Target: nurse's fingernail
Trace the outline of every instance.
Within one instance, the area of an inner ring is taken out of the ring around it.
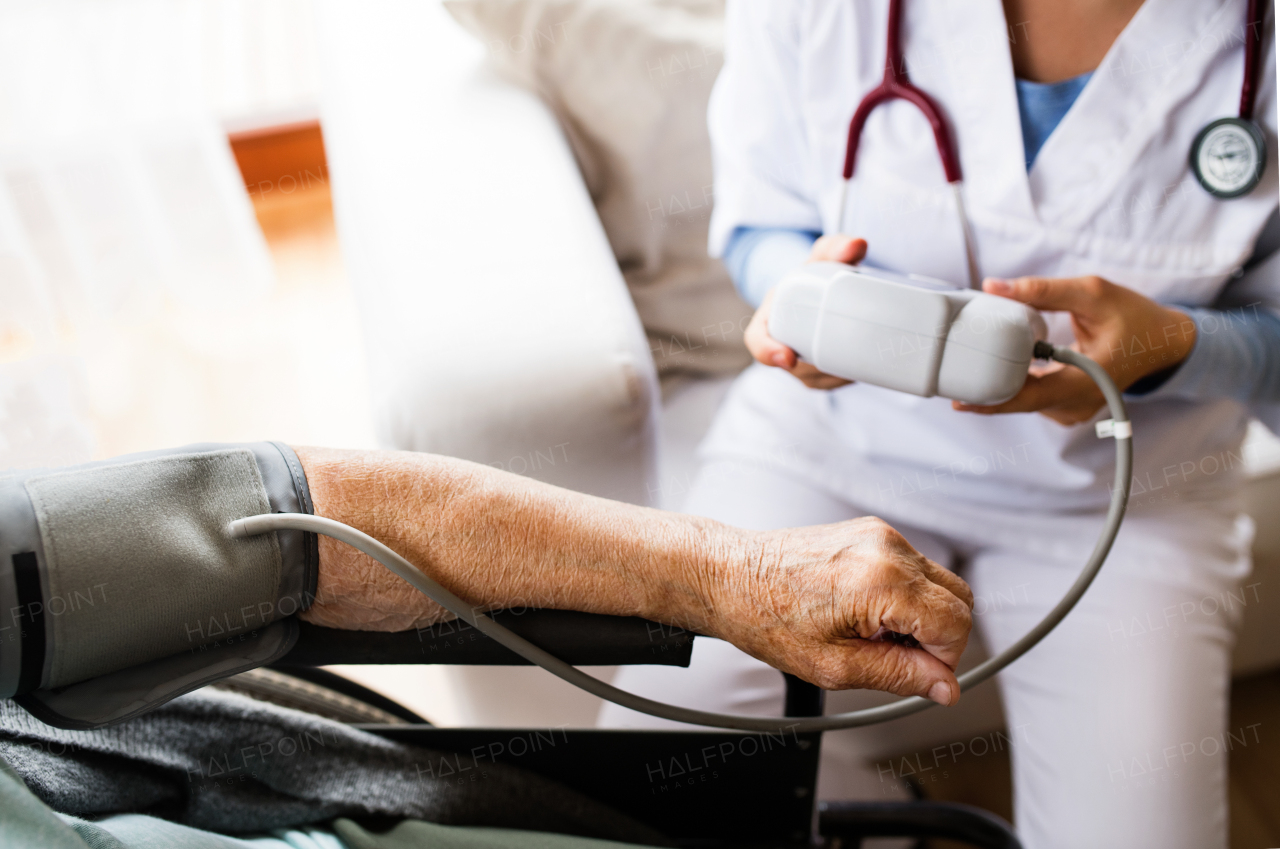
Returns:
[[[779,351],[772,356],[773,364],[778,367],[785,368],[788,366],[786,354],[785,352]]]
[[[927,695],[927,698],[943,706],[949,706],[951,703],[951,696],[952,692],[951,685],[945,681],[937,681],[930,689]]]
[[[984,290],[990,293],[997,294],[1008,294],[1013,290],[1012,284],[1005,280],[996,278],[987,278],[984,282]]]

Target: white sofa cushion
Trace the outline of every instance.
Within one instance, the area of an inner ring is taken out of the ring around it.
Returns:
[[[385,447],[445,454],[492,465],[577,490],[622,500],[648,504],[653,478],[658,387],[645,336],[563,133],[548,108],[528,91],[496,77],[474,40],[436,3],[400,0],[365,5],[329,0],[321,5],[320,31],[326,78],[321,108],[343,256],[359,301],[379,443]]]
[[[705,115],[708,97],[722,60],[723,0],[444,0],[453,16],[486,44],[490,56],[504,76],[538,92],[560,118],[645,328],[659,372],[729,373],[748,363],[741,332],[752,310],[738,298],[720,261],[706,256],[706,238],[712,198],[712,169]]]

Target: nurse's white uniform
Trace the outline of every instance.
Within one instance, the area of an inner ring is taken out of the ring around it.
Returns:
[[[1226,751],[1255,730],[1227,728],[1229,661],[1253,531],[1237,500],[1247,410],[1230,400],[1201,403],[1157,398],[1133,401],[1135,477],[1130,513],[1106,567],[1077,610],[1038,648],[1000,677],[1013,746],[1016,826],[1029,847],[1226,847]],[[956,135],[981,271],[997,277],[1099,275],[1164,302],[1206,306],[1234,296],[1248,303],[1280,304],[1280,258],[1237,277],[1277,199],[1275,31],[1268,12],[1255,117],[1269,135],[1268,172],[1252,195],[1225,203],[1201,190],[1188,168],[1189,145],[1206,122],[1236,113],[1242,77],[1245,0],[1146,0],[1026,173],[1008,41],[1022,32],[1006,23],[999,0],[913,0],[904,4],[903,43],[912,80],[940,103]],[[1114,458],[1112,443],[1095,437],[1092,424],[1067,429],[1037,414],[982,417],[951,411],[950,404],[856,384],[831,392],[809,390],[781,370],[755,366],[738,379],[703,446],[704,465],[687,510],[748,528],[787,527],[874,513],[895,524],[935,560],[958,557],[979,601],[975,620],[990,652],[1008,646],[1044,615],[1078,573],[1101,525]],[[859,100],[883,78],[887,3],[838,0],[730,0],[725,64],[710,109],[717,191],[711,247],[717,253],[737,225],[835,231],[847,124]],[[874,111],[866,126],[848,202],[845,231],[869,240],[868,264],[959,281],[967,279],[961,231],[930,131],[916,108],[894,101]],[[693,654],[698,673],[633,666],[616,679],[627,690],[710,709],[764,713],[781,711],[781,676],[730,647],[709,642]],[[872,728],[826,735],[820,796],[836,799],[859,787],[858,757],[882,731]],[[905,777],[883,763],[870,769],[872,793],[899,785]],[[661,724],[609,705],[601,723],[637,726]],[[864,703],[867,694],[837,693],[828,698],[828,713]],[[1160,358],[1161,339],[1130,339],[1129,350]],[[1065,315],[1050,320],[1055,345],[1072,341]],[[933,781],[948,766],[933,750]]]

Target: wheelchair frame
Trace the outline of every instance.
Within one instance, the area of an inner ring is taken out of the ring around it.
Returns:
[[[1008,823],[976,807],[945,802],[821,802],[814,801],[822,734],[749,733],[714,730],[662,730],[439,728],[426,722],[398,724],[356,724],[363,730],[442,753],[440,762],[425,766],[435,776],[483,782],[485,764],[509,764],[552,779],[653,827],[681,847],[776,849],[859,847],[867,837],[946,838],[984,849],[1022,849]],[[297,646],[271,668],[316,681],[307,668],[335,664],[402,664],[529,665],[524,660],[464,623],[452,622],[422,630],[394,634],[329,630],[304,624]],[[493,613],[499,622],[574,665],[658,664],[689,667],[695,634],[639,619],[554,610],[524,610]],[[825,692],[786,673],[785,716],[821,716]],[[384,709],[395,704],[353,683],[342,690]]]

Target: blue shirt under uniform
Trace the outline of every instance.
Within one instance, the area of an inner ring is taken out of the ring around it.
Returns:
[[[1125,394],[1152,397],[1174,397],[1195,400],[1231,398],[1241,402],[1280,403],[1280,317],[1264,308],[1251,307],[1230,311],[1202,308],[1182,308],[1197,324],[1197,338],[1191,354],[1174,369],[1149,376],[1132,385]],[[765,296],[789,271],[806,261],[819,232],[777,228],[738,227],[731,236],[722,259],[744,300],[757,308]],[[1056,83],[1038,83],[1015,79],[1026,167],[1029,172],[1039,152],[1092,77],[1092,72]]]
[[[1054,83],[1038,83],[1015,78],[1026,167],[1029,172],[1041,147],[1069,110],[1094,73],[1090,72],[1070,79]]]

